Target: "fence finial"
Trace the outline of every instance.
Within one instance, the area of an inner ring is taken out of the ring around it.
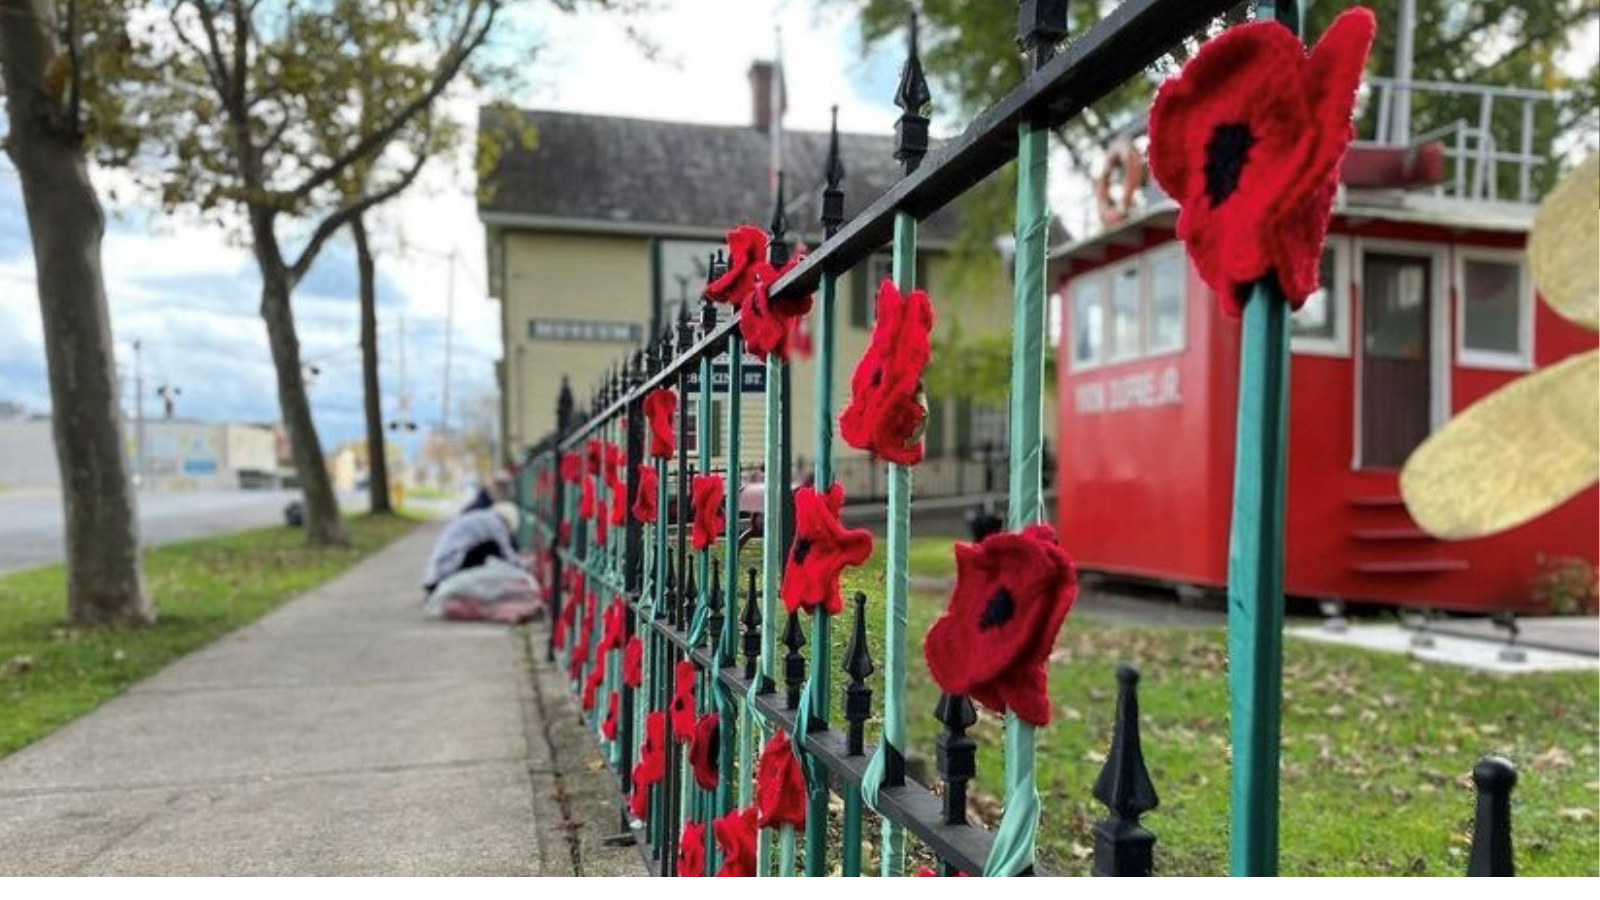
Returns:
[[[926,111],[933,98],[924,74],[918,50],[918,17],[914,11],[910,14],[907,58],[902,70],[894,101],[903,112],[896,124],[895,159],[901,161],[906,174],[913,172],[920,164],[929,147],[929,120]]]
[[[934,717],[946,727],[937,740],[937,764],[940,775],[946,785],[943,808],[945,824],[967,824],[966,809],[967,784],[976,773],[976,742],[966,735],[966,730],[976,724],[978,713],[967,696],[942,693],[935,710]]]
[[[853,598],[855,608],[852,634],[845,655],[844,670],[851,680],[845,689],[844,716],[848,723],[847,740],[847,752],[853,756],[864,755],[864,724],[870,718],[872,691],[865,681],[875,671],[868,646],[865,615],[866,593],[856,592]]]
[[[557,432],[565,432],[571,427],[575,403],[568,376],[563,373],[557,401]]]
[[[782,638],[783,643],[787,650],[784,661],[784,681],[786,689],[786,709],[793,710],[799,707],[801,692],[806,680],[806,659],[801,652],[807,643],[800,622],[798,612],[790,612]]]
[[[785,173],[780,169],[776,174],[776,189],[773,213],[769,228],[768,262],[773,266],[779,268],[788,263],[790,255],[786,234],[788,227],[785,205]]]
[[[1093,790],[1094,796],[1110,810],[1110,816],[1095,825],[1094,874],[1109,876],[1150,876],[1153,871],[1153,847],[1156,837],[1140,825],[1140,817],[1158,806],[1159,800],[1144,761],[1140,739],[1137,691],[1139,673],[1133,666],[1123,665],[1116,670],[1119,687],[1111,748]]]
[[[1477,792],[1476,813],[1467,876],[1515,876],[1511,816],[1510,797],[1517,780],[1517,774],[1512,764],[1502,756],[1488,756],[1479,761],[1471,773]]]
[[[1019,0],[1017,44],[1023,51],[1032,54],[1035,70],[1053,56],[1056,44],[1068,34],[1068,0]]]
[[[761,632],[762,615],[760,609],[760,598],[757,586],[757,569],[753,566],[747,569],[747,587],[746,604],[740,621],[743,626],[742,641],[742,648],[745,661],[744,672],[746,681],[756,678],[757,663],[761,650],[762,637]]]
[[[721,644],[725,618],[721,571],[721,560],[713,555],[711,562],[711,579],[707,602],[707,640],[713,652],[713,657],[720,667],[722,661]]]
[[[833,105],[832,110],[832,119],[828,157],[825,169],[826,186],[823,192],[822,208],[820,220],[824,228],[825,236],[830,237],[835,234],[844,221],[844,196],[842,188],[842,181],[846,174],[842,161],[838,128],[838,105]]]
[[[680,355],[686,352],[694,342],[694,330],[691,320],[687,301],[678,305],[676,340],[676,349]]]

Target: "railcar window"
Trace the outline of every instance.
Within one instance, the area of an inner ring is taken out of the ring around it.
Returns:
[[[1150,302],[1147,350],[1151,354],[1183,350],[1186,341],[1185,324],[1186,258],[1181,244],[1153,252],[1147,257]]]
[[[1290,327],[1293,350],[1298,353],[1343,356],[1348,353],[1348,282],[1345,270],[1345,245],[1337,238],[1330,238],[1321,259],[1319,287],[1291,317]]]
[[[1080,279],[1071,286],[1070,293],[1071,302],[1072,361],[1074,369],[1088,368],[1103,361],[1105,324],[1104,309],[1104,279],[1094,274]]]
[[[1459,271],[1458,286],[1461,299],[1460,352],[1462,364],[1495,367],[1523,367],[1528,360],[1531,297],[1526,296],[1525,274],[1520,258],[1494,258],[1463,254]]]
[[[1111,275],[1111,316],[1107,356],[1110,361],[1121,361],[1138,357],[1143,350],[1141,338],[1142,326],[1142,294],[1139,264],[1135,263],[1118,269]]]

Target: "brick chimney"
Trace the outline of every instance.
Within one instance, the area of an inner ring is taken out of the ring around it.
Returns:
[[[751,91],[752,107],[752,128],[764,132],[770,129],[772,122],[772,107],[771,100],[774,66],[771,61],[759,60],[752,63],[748,73]],[[787,105],[786,89],[780,84],[781,112],[786,111]]]

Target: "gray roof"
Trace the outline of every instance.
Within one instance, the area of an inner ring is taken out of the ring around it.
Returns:
[[[523,218],[573,230],[628,230],[688,234],[718,234],[741,223],[766,225],[771,219],[768,179],[770,148],[768,134],[749,126],[719,126],[534,110],[517,113],[491,107],[480,109],[480,131],[512,136],[531,126],[537,137],[531,150],[511,138],[497,141],[501,151],[495,167],[480,179],[479,212],[486,220]],[[829,138],[827,133],[786,131],[782,140],[790,234],[820,235],[818,219]],[[840,134],[841,156],[846,172],[843,184],[847,220],[888,190],[901,177],[900,165],[893,158],[893,136]],[[924,222],[919,235],[933,243],[950,243],[959,231],[958,217],[947,208]]]

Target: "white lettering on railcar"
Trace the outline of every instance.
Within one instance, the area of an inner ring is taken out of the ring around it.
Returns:
[[[1176,366],[1167,366],[1159,370],[1147,370],[1076,385],[1074,394],[1075,412],[1080,415],[1089,415],[1182,405],[1181,374]]]

